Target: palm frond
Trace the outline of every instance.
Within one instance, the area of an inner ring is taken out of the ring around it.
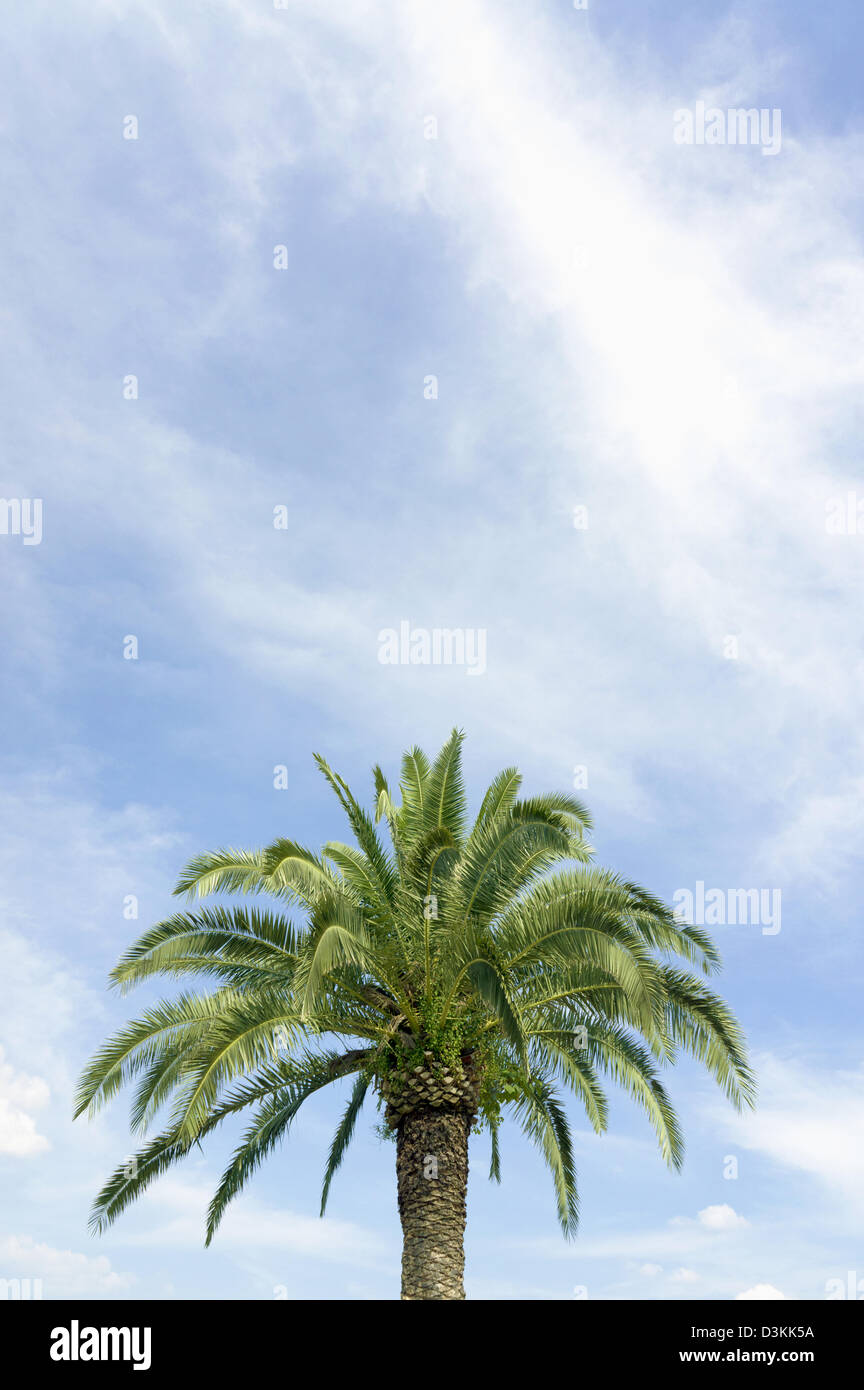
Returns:
[[[540,1077],[518,1078],[521,1095],[512,1103],[524,1132],[539,1148],[551,1172],[555,1188],[559,1220],[565,1237],[572,1238],[578,1226],[579,1207],[577,1181],[571,1135],[565,1112],[553,1088]]]
[[[509,766],[496,776],[484,795],[473,829],[475,831],[486,821],[507,813],[518,795],[523,780],[517,768]]]
[[[427,786],[430,774],[430,764],[423,750],[416,746],[403,755],[400,784],[402,795],[401,818],[406,841],[410,845],[414,843],[424,831],[426,819]]]
[[[319,1215],[324,1216],[333,1177],[341,1165],[350,1142],[369,1087],[369,1078],[361,1073],[356,1079],[345,1111],[332,1141],[325,1171]]]
[[[448,829],[456,842],[461,841],[464,835],[464,823],[467,804],[461,766],[461,749],[464,738],[463,730],[454,729],[433,763],[425,786],[423,828],[426,833],[437,828]]]

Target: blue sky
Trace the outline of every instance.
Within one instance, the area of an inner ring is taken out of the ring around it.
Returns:
[[[584,766],[598,859],[670,898],[681,888],[780,890],[782,928],[718,924],[725,992],[745,1025],[760,1070],[760,1109],[738,1120],[692,1065],[669,1078],[689,1143],[683,1174],[666,1171],[642,1117],[621,1100],[601,1141],[576,1118],[584,1221],[575,1244],[560,1239],[546,1169],[516,1131],[506,1134],[503,1189],[487,1184],[484,1139],[472,1150],[467,1293],[488,1298],[824,1298],[832,1280],[864,1282],[862,975],[859,856],[862,790],[860,589],[864,536],[828,529],[834,503],[860,493],[862,230],[861,10],[849,1],[722,6],[590,0],[590,7],[463,0],[313,3],[34,2],[6,17],[1,96],[6,172],[2,497],[43,500],[41,543],[1,533],[4,728],[1,793],[0,1276],[42,1278],[46,1297],[391,1297],[399,1286],[394,1154],[366,1122],[319,1222],[319,1174],[341,1098],[318,1099],[204,1251],[203,1211],[235,1134],[229,1132],[156,1188],[99,1241],[86,1234],[90,1199],[130,1144],[123,1100],[92,1124],[70,1122],[73,1081],[92,1047],[153,995],[115,999],[104,981],[131,936],[170,911],[175,874],[192,854],[220,844],[259,845],[285,833],[312,845],[344,834],[339,810],[311,761],[320,750],[358,791],[416,741],[434,750],[455,723],[467,729],[466,769],[476,802],[497,768],[517,761],[530,788],[569,787]],[[782,111],[782,148],[674,143],[673,113],[697,104]],[[378,633],[401,623],[486,633],[486,668],[382,665]]]

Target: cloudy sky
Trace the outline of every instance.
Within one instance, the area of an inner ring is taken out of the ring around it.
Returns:
[[[758,1063],[760,1108],[739,1120],[692,1065],[669,1079],[689,1143],[683,1174],[665,1169],[646,1123],[622,1099],[602,1140],[576,1115],[584,1221],[574,1244],[559,1237],[548,1173],[516,1130],[505,1134],[503,1188],[488,1185],[484,1139],[472,1150],[466,1291],[487,1298],[820,1298],[864,1289],[861,875],[864,480],[861,476],[864,104],[859,72],[864,20],[856,0],[752,0],[738,8],[667,0],[314,0],[30,0],[5,14],[0,93],[5,160],[1,497],[0,527],[4,728],[0,795],[0,1278],[42,1278],[45,1297],[393,1297],[399,1286],[394,1153],[367,1122],[318,1221],[320,1172],[342,1096],[318,1098],[204,1251],[202,1213],[236,1134],[231,1130],[158,1185],[101,1240],[87,1235],[88,1205],[106,1175],[132,1149],[123,1100],[95,1122],[71,1122],[71,1091],[84,1058],[132,1007],[106,991],[106,974],[134,934],[169,912],[175,874],[191,855],[221,844],[259,845],[285,833],[311,844],[344,836],[339,809],[311,761],[318,750],[364,794],[374,761],[395,772],[404,746],[437,747],[455,723],[467,729],[467,774],[476,799],[497,768],[518,762],[531,789],[578,787],[594,813],[598,860],[710,915],[726,963],[720,986],[742,1019]],[[482,664],[384,664],[381,632],[449,629],[485,644]],[[677,140],[689,116],[740,108],[764,112],[777,141]],[[736,890],[752,890],[746,921],[729,921]]]

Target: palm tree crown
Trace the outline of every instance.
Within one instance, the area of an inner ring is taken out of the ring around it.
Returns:
[[[539,1148],[552,1174],[561,1226],[570,1236],[577,1222],[577,1184],[564,1092],[573,1091],[597,1133],[608,1124],[602,1077],[622,1086],[647,1113],[667,1163],[680,1166],[683,1138],[659,1074],[683,1049],[704,1064],[736,1107],[753,1100],[743,1036],[727,1006],[703,981],[720,965],[712,940],[642,888],[594,866],[585,835],[591,823],[581,802],[558,792],[520,800],[520,774],[508,767],[493,780],[470,826],[460,765],[462,734],[455,730],[432,763],[415,747],[402,760],[399,804],[376,766],[374,816],[367,813],[321,756],[316,760],[347,816],[356,843],[329,842],[318,855],[285,838],[260,851],[221,850],[192,860],[174,891],[190,900],[221,892],[235,897],[232,904],[189,907],[146,931],[115,967],[111,980],[124,990],[153,975],[208,977],[214,988],[154,1005],[102,1047],[82,1077],[76,1113],[95,1110],[133,1081],[132,1126],[143,1134],[162,1107],[170,1107],[167,1125],[109,1179],[94,1204],[93,1226],[103,1230],[153,1179],[235,1112],[251,1109],[251,1120],[212,1198],[206,1232],[208,1245],[228,1204],[286,1132],[306,1098],[328,1085],[352,1077],[349,1097],[325,1166],[321,1212],[369,1091],[376,1092],[387,1129],[401,1135],[411,1114],[466,1115],[470,1127],[489,1133],[492,1178],[499,1177],[499,1128],[508,1109]],[[273,906],[248,906],[239,895],[267,895]]]

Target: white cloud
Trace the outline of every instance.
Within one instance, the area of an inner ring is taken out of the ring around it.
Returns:
[[[98,996],[84,983],[83,972],[66,961],[60,952],[22,932],[3,929],[0,933],[4,964],[0,986],[0,1006],[3,1018],[3,1033],[11,1056],[27,1059],[47,1080],[56,1099],[70,1076],[68,1045],[78,1019],[85,1016],[88,1003],[95,1012],[99,1006]]]
[[[857,790],[848,747],[839,755],[810,720],[811,702],[855,728],[857,587],[848,547],[825,538],[825,495],[844,484],[846,442],[834,444],[825,422],[856,399],[864,371],[856,324],[864,283],[860,247],[846,219],[844,197],[861,159],[853,140],[787,139],[780,159],[753,162],[747,150],[682,150],[671,141],[671,114],[682,92],[742,93],[766,67],[743,34],[722,29],[664,84],[626,80],[591,37],[561,57],[556,18],[526,27],[492,0],[442,0],[431,22],[426,3],[316,5],[300,0],[285,11],[226,6],[225,54],[244,53],[262,99],[252,105],[197,52],[197,15],[152,4],[134,17],[172,77],[182,73],[185,120],[212,132],[205,149],[226,151],[206,172],[221,181],[226,238],[249,249],[280,222],[280,204],[266,193],[271,175],[308,161],[326,169],[347,208],[432,216],[453,257],[458,293],[483,303],[478,334],[505,314],[525,407],[494,392],[454,410],[449,429],[476,470],[491,425],[506,411],[517,429],[537,412],[549,422],[531,448],[539,462],[526,490],[512,474],[513,516],[498,518],[490,534],[450,516],[447,545],[471,558],[434,579],[440,613],[480,603],[488,625],[494,717],[478,720],[478,738],[526,746],[563,766],[572,759],[574,717],[590,732],[592,764],[622,815],[650,813],[650,797],[633,770],[646,745],[658,760],[671,748],[697,779],[747,767],[753,787],[775,788],[765,853],[802,870],[827,853],[847,863],[846,847],[805,834],[807,821],[850,803]],[[287,578],[257,529],[229,505],[241,466],[253,497],[268,490],[245,461],[139,413],[135,443],[154,480],[150,498],[134,497],[115,468],[115,422],[93,420],[86,451],[115,534],[134,524],[140,544],[154,536],[197,627],[242,667],[278,684],[299,671],[326,705],[339,708],[350,672],[357,720],[404,721],[407,688],[413,717],[437,710],[441,683],[374,670],[374,630],[394,617],[388,576],[367,573],[351,595],[340,570],[323,586]],[[215,310],[209,296],[192,331],[211,335],[243,314],[273,313],[242,256]],[[495,553],[517,553],[524,543],[525,505],[541,515],[550,543],[532,548],[534,582],[496,597],[484,581]],[[591,586],[569,642],[536,618],[536,594],[573,588],[582,565],[580,545],[590,558]],[[619,618],[633,603],[643,653],[639,702],[631,699],[632,644],[609,647],[609,613]],[[553,523],[586,491],[591,493],[592,530],[564,547]],[[431,600],[426,574],[401,574],[399,599],[416,611]],[[291,122],[292,141],[274,140],[261,110],[282,130],[286,96],[303,103],[310,122]],[[731,691],[737,714],[703,740],[706,714],[723,708]],[[309,515],[296,545],[314,547],[334,522],[329,512],[319,529]],[[722,662],[719,644],[729,631],[742,634],[739,664]],[[555,358],[534,352],[536,328],[554,324]],[[227,530],[244,560],[242,575],[224,569]],[[789,773],[790,732],[807,729],[807,747]],[[440,140],[422,141],[422,117],[437,112]],[[786,579],[790,551],[808,584]],[[188,516],[198,517],[197,548],[189,545]],[[404,538],[404,518],[393,515],[393,538]],[[576,246],[587,249],[587,270],[573,258]],[[385,94],[377,81],[382,62],[390,75]],[[524,708],[542,711],[526,731]]]
[[[747,1227],[749,1223],[735,1212],[733,1208],[727,1204],[707,1206],[698,1213],[698,1219],[701,1225],[710,1231],[726,1231]]]
[[[697,1272],[686,1267],[681,1267],[669,1276],[671,1282],[686,1284],[700,1282],[701,1276]]]
[[[760,1283],[736,1295],[736,1301],[748,1300],[753,1301],[784,1300],[786,1295],[769,1283]]]
[[[156,888],[154,880],[170,854],[175,864],[181,837],[172,829],[173,813],[131,802],[117,809],[81,795],[81,784],[96,782],[95,769],[82,767],[77,756],[71,754],[63,770],[45,769],[6,778],[0,799],[0,867],[3,884],[2,907],[5,927],[21,931],[36,945],[62,923],[63,937],[110,933],[113,940],[121,923],[128,933],[136,926],[123,916],[125,898],[136,896],[142,916]],[[50,853],[50,873],[46,872],[46,856]],[[162,894],[169,885],[160,883]]]
[[[618,1257],[643,1258],[647,1256],[668,1257],[703,1254],[710,1254],[718,1246],[728,1244],[715,1240],[718,1232],[736,1232],[742,1234],[750,1230],[750,1223],[738,1215],[727,1204],[703,1208],[695,1218],[679,1216],[670,1219],[665,1227],[578,1239],[578,1255],[594,1258]],[[536,1245],[549,1254],[557,1253],[559,1258],[568,1258],[569,1247],[542,1241]],[[661,1267],[650,1262],[641,1266],[641,1273],[660,1273]]]
[[[709,1109],[715,1121],[725,1127],[742,1147],[765,1155],[782,1167],[812,1175],[843,1205],[847,1221],[864,1222],[864,1196],[861,1189],[861,1155],[864,1150],[864,1068],[850,1071],[781,1059],[768,1053],[754,1059],[759,1082],[759,1103],[754,1112],[738,1115],[711,1103]]]
[[[28,1157],[51,1148],[48,1139],[38,1133],[33,1112],[46,1106],[50,1098],[49,1086],[41,1077],[29,1075],[15,1069],[5,1058],[4,1048],[0,1045],[0,1152],[19,1157]]]
[[[233,1251],[276,1250],[288,1255],[374,1267],[392,1262],[396,1255],[381,1236],[357,1224],[328,1217],[320,1218],[265,1206],[248,1194],[229,1207],[214,1239],[213,1248]],[[204,1238],[207,1209],[213,1194],[211,1186],[178,1176],[168,1176],[155,1185],[149,1195],[150,1211],[161,1214],[160,1218],[149,1221],[146,1230],[126,1235],[127,1245],[200,1249]]]
[[[609,1236],[579,1237],[579,1255],[593,1258],[629,1257],[636,1259],[650,1255],[672,1258],[676,1255],[705,1255],[715,1251],[718,1246],[736,1248],[736,1242],[717,1241],[717,1233],[737,1233],[741,1236],[751,1230],[750,1223],[731,1207],[723,1204],[704,1208],[695,1216],[672,1216],[665,1226],[650,1230],[637,1230]],[[556,1251],[560,1258],[567,1258],[568,1248],[540,1241],[537,1246],[550,1253]],[[660,1273],[661,1266],[650,1263],[640,1266],[640,1273]]]
[[[786,821],[774,835],[768,837],[761,851],[763,865],[768,871],[780,875],[784,882],[816,881],[823,890],[836,893],[841,889],[844,872],[858,860],[864,827],[864,778],[845,777],[843,789],[806,795],[792,807]]]
[[[134,1275],[113,1270],[109,1259],[104,1256],[91,1257],[71,1250],[57,1249],[30,1236],[11,1235],[0,1240],[0,1277],[8,1279],[25,1278],[41,1280],[43,1299],[79,1298],[109,1298],[122,1297],[134,1286]]]

